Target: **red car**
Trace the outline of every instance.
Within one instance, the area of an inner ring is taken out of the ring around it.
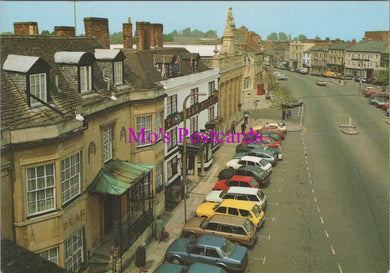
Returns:
[[[379,91],[379,89],[372,87],[366,87],[364,91],[364,96],[369,97],[370,97],[375,93]]]
[[[228,179],[226,179],[218,181],[213,188],[213,190],[220,190],[227,191],[231,186],[248,187],[253,188],[257,188],[261,185],[256,180],[256,179],[250,176],[246,176],[236,175]]]
[[[382,109],[386,111],[388,108],[389,110],[389,102],[388,102],[382,106]]]
[[[267,145],[268,147],[275,148],[280,148],[278,147],[282,145],[281,144],[280,141],[276,141],[269,137],[262,137],[262,143]]]

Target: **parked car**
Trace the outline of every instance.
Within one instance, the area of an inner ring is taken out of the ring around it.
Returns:
[[[272,132],[279,135],[280,140],[284,140],[285,138],[285,133],[274,126],[270,126],[269,124],[267,125],[265,125],[260,131],[262,134],[262,136],[267,136],[266,132],[265,134],[264,132],[269,131],[267,132]],[[279,139],[274,138],[273,135],[271,136],[273,139],[277,140]]]
[[[375,93],[379,91],[379,89],[372,87],[368,86],[370,87],[366,87],[364,90],[364,96],[369,97],[370,97]]]
[[[263,169],[253,166],[241,166],[235,173],[236,175],[249,176],[253,177],[259,184],[258,188],[259,187],[264,187],[269,184],[271,180],[269,172],[265,172]]]
[[[276,166],[277,162],[277,154],[274,152],[269,152],[271,151],[266,152],[263,150],[257,149],[255,149],[245,153],[238,153],[233,156],[233,159],[240,159],[245,156],[253,156],[261,158],[270,163],[271,163],[272,166]]]
[[[221,190],[226,191],[232,186],[239,187],[243,187],[258,188],[260,185],[256,179],[254,177],[250,176],[235,175],[235,171],[232,177],[226,179],[222,179],[220,180],[214,185],[213,190]],[[223,177],[223,173],[221,174],[220,172],[219,179],[220,177],[222,178]]]
[[[389,101],[387,101],[382,107],[382,109],[386,111],[388,108],[389,110]]]
[[[385,104],[388,100],[388,98],[381,96],[375,96],[368,102],[371,104],[377,106],[375,107],[380,107]]]
[[[247,264],[248,260],[247,248],[242,246],[237,246],[225,238],[211,235],[203,235],[197,239],[191,240],[186,238],[182,239],[176,239],[168,248],[165,255],[166,259],[167,260],[175,264],[191,264],[196,262],[200,262],[218,266],[227,271],[236,271],[243,272]]]
[[[329,71],[325,73],[325,77],[331,77],[336,73],[334,72]]]
[[[288,80],[288,77],[284,74],[280,74],[276,76],[277,80]]]
[[[245,156],[240,159],[233,159],[227,162],[226,164],[226,168],[230,168],[237,169],[242,166],[245,165],[253,166],[258,167],[262,169],[267,172],[272,172],[272,165],[268,162],[258,157],[254,156]]]
[[[206,219],[202,217],[194,217],[189,221],[185,225],[182,232],[185,237],[191,239],[195,239],[200,236],[205,234],[209,235],[213,235],[226,238],[227,239],[234,243],[237,243],[244,246],[251,247],[255,244],[256,240],[256,228],[250,220],[246,218],[228,215],[222,215],[216,214]]]
[[[281,141],[281,137],[278,132],[276,132],[272,130],[268,130],[263,128],[260,132],[262,134],[261,136],[263,141],[264,136],[265,137],[271,138],[276,141]]]
[[[226,199],[230,199],[248,201],[254,202],[261,207],[262,210],[265,210],[267,204],[267,200],[266,195],[262,190],[257,188],[239,187],[231,187],[226,191],[218,190],[214,190],[208,193],[205,198],[205,202],[212,202],[219,203]]]
[[[281,147],[281,145],[280,141],[276,141],[272,138],[268,137],[262,137],[262,143],[260,144],[264,144],[268,146],[268,147],[277,148]]]
[[[238,144],[236,147],[236,153],[247,152],[253,149],[262,149],[272,151],[274,151],[278,153],[278,159],[281,160],[282,158],[282,148],[280,144],[276,144],[270,140],[266,138],[259,144],[253,143]]]
[[[218,204],[211,202],[207,202],[200,204],[197,208],[195,212],[197,216],[202,217],[210,217],[216,214],[229,215],[237,216],[249,219],[253,223],[255,227],[259,228],[263,225],[264,219],[264,213],[259,206],[252,202],[246,201],[237,200],[233,200],[227,199],[229,200],[225,200]]]
[[[226,273],[228,272],[219,267],[202,263],[195,263],[189,266],[174,264],[164,263],[159,266],[154,272],[155,273],[202,273],[206,272],[211,273]]]
[[[326,86],[327,85],[325,81],[321,80],[317,80],[316,83],[318,86]]]
[[[351,80],[354,78],[350,75],[344,75],[340,77],[342,78],[340,79],[347,80]]]
[[[308,74],[308,68],[301,68],[300,70],[300,74]]]
[[[286,127],[284,122],[270,122],[269,125],[270,127],[274,127],[281,131],[286,135],[287,133],[287,127]]]

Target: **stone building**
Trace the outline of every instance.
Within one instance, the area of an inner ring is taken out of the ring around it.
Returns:
[[[117,253],[124,263],[133,255],[138,242],[151,236],[154,216],[164,211],[164,145],[161,136],[148,138],[150,131],[164,130],[164,101],[165,93],[162,85],[141,78],[132,70],[126,54],[120,50],[109,50],[108,31],[108,20],[103,18],[85,18],[86,37],[73,37],[74,30],[62,27],[56,36],[38,36],[37,23],[15,24],[15,35],[1,36],[1,159],[2,163],[1,220],[1,235],[71,271],[106,272],[112,245],[117,247]],[[146,135],[136,143],[130,141],[130,135],[142,133]]]
[[[356,40],[353,40],[353,42],[338,42],[328,47],[328,61],[327,59],[328,71],[330,71],[335,72],[340,74],[344,74],[345,66],[345,62],[344,64],[346,50],[356,43]]]

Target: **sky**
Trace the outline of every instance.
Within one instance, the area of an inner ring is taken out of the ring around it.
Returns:
[[[165,34],[190,27],[192,31],[196,29],[206,32],[210,30],[217,30],[218,37],[222,36],[226,22],[227,12],[231,6],[237,28],[244,26],[261,36],[264,40],[273,32],[283,32],[295,37],[303,33],[308,39],[318,36],[322,39],[328,38],[333,39],[339,38],[345,41],[355,39],[359,42],[364,36],[365,31],[389,31],[389,1],[76,1],[76,27],[77,35],[84,33],[83,17],[100,17],[109,19],[109,29],[110,33],[122,31],[122,24],[127,22],[130,16],[133,26],[133,32],[135,32],[135,22],[140,21],[163,24]],[[0,1],[0,32],[13,32],[13,22],[37,22],[39,31],[46,30],[53,31],[55,26],[74,26],[74,1]]]

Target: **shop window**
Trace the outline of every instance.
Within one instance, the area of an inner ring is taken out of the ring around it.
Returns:
[[[79,231],[66,241],[65,242],[65,261],[66,269],[74,272],[78,272],[81,267],[83,262],[84,262],[83,231],[79,229]]]
[[[39,253],[39,255],[47,260],[56,264],[59,265],[58,249],[60,248],[56,247],[55,247]]]

